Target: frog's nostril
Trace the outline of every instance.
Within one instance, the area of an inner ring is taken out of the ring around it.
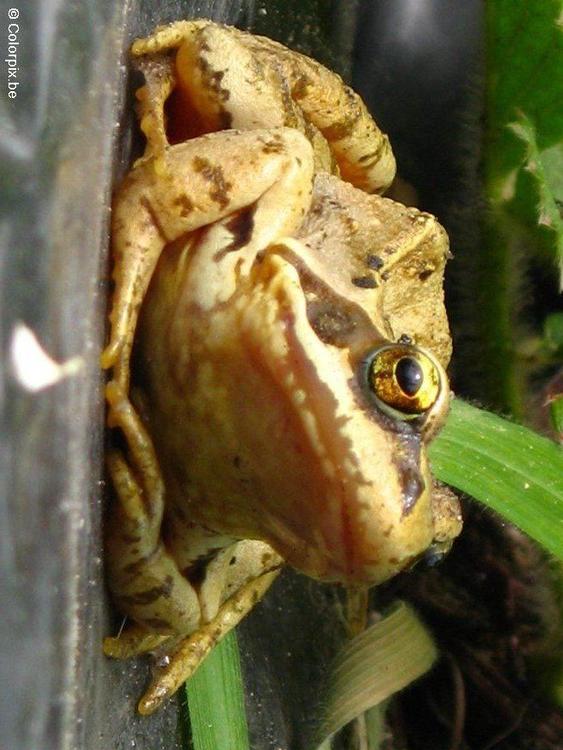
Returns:
[[[423,556],[424,562],[427,567],[434,567],[440,564],[443,560],[447,554],[447,550],[443,548],[439,545],[431,545],[426,551]]]

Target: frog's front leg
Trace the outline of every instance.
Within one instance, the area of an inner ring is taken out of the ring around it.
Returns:
[[[251,232],[247,227],[237,246],[247,260],[276,239],[295,230],[300,224],[310,205],[313,173],[313,157],[311,145],[303,135],[292,129],[279,128],[248,132],[228,131],[215,133],[168,148],[160,155],[141,162],[131,171],[119,190],[114,203],[112,227],[115,289],[111,314],[111,339],[102,356],[102,367],[113,368],[113,378],[124,393],[128,392],[130,354],[140,307],[160,254],[168,243],[243,209],[253,206]]]

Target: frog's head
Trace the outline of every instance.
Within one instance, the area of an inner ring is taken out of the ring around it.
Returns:
[[[297,238],[290,238],[268,248],[254,265],[251,291],[241,297],[239,324],[244,359],[253,369],[236,380],[242,407],[237,422],[242,444],[250,447],[242,455],[241,468],[254,478],[254,490],[260,497],[260,511],[245,531],[270,542],[291,565],[317,578],[347,582],[382,582],[426,553],[448,549],[461,527],[458,501],[449,493],[434,486],[427,457],[427,445],[446,419],[451,395],[444,366],[449,356],[450,339],[443,306],[442,277],[447,251],[447,236],[434,218],[379,197],[371,197],[327,177],[319,188],[310,217]]]
[[[190,518],[219,534],[267,541],[294,567],[320,580],[378,583],[411,564],[430,549],[432,554],[448,548],[461,526],[458,501],[433,483],[425,449],[446,417],[450,396],[445,369],[450,353],[450,340],[443,302],[442,279],[447,250],[447,236],[434,218],[383,198],[368,195],[326,175],[317,176],[312,207],[298,234],[268,247],[249,262],[248,272],[241,272],[236,254],[207,250],[210,261],[200,263],[201,243],[193,248],[190,263],[180,263],[187,280],[181,283],[170,252],[161,262],[170,265],[170,276],[157,275],[161,290],[153,289],[156,304],[152,331],[147,331],[147,358],[155,367],[154,392],[160,400],[151,425],[157,432],[167,479],[189,497]],[[214,282],[225,296],[205,307]],[[170,326],[165,307],[175,319]],[[228,262],[235,271],[227,276]]]

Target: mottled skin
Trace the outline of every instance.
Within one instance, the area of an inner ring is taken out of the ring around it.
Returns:
[[[447,236],[433,217],[372,194],[392,180],[395,167],[386,137],[380,133],[358,97],[322,66],[271,41],[207,22],[180,22],[133,44],[148,84],[139,93],[141,123],[147,138],[147,151],[125,179],[115,197],[112,228],[115,289],[111,318],[111,337],[102,362],[112,373],[107,389],[109,426],[121,428],[128,451],[112,450],[107,463],[117,495],[108,522],[106,541],[109,583],[119,607],[137,623],[118,638],[105,639],[106,654],[124,658],[162,645],[172,659],[141,700],[139,711],[150,714],[193,671],[212,645],[242,618],[267,589],[284,561],[315,578],[360,587],[382,582],[412,562],[433,543],[446,550],[461,528],[457,503],[446,491],[435,492],[424,447],[445,419],[450,396],[443,368],[450,357],[450,339],[443,305],[442,278],[447,253]],[[401,340],[404,351],[424,346],[441,388],[425,415],[413,423],[394,418],[374,405],[362,379],[363,361],[375,347]],[[130,385],[130,358],[134,342],[139,366]]]

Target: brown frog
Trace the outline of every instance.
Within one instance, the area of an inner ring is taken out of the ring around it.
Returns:
[[[160,647],[170,659],[138,705],[142,714],[151,712],[192,673],[210,648],[249,611],[272,583],[284,562],[317,579],[361,588],[380,583],[415,561],[428,549],[446,551],[462,526],[457,501],[432,481],[425,448],[446,418],[450,396],[445,369],[451,352],[443,300],[442,278],[449,247],[445,233],[434,217],[370,193],[385,189],[394,177],[394,160],[388,144],[357,95],[321,65],[274,42],[206,21],[175,23],[132,45],[147,82],[138,94],[142,129],[147,137],[146,151],[120,186],[114,201],[112,231],[115,288],[111,318],[111,338],[101,361],[112,373],[107,388],[108,424],[122,431],[125,449],[112,449],[107,463],[115,491],[106,534],[108,580],[118,606],[136,623],[104,644],[106,654],[122,659]],[[134,344],[136,366],[130,383],[130,360]]]

